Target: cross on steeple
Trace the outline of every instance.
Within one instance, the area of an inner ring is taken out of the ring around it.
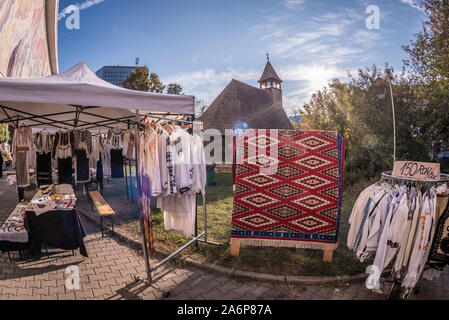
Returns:
[[[261,77],[259,81],[260,85],[260,89],[264,90],[265,89],[270,89],[272,88],[281,90],[281,85],[282,81],[278,75],[277,74],[270,62],[269,57],[270,59],[270,54],[266,52],[267,62],[265,68]]]

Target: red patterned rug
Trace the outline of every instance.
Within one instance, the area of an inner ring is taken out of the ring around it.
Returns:
[[[330,250],[336,248],[342,199],[344,163],[344,141],[338,133],[326,131],[268,130],[246,130],[236,138],[233,172],[234,176],[234,200],[231,237],[239,239],[242,245],[288,247]]]

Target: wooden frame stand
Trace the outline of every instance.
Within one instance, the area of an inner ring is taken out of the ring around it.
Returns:
[[[241,243],[240,239],[232,238],[230,241],[230,255],[234,257],[238,257],[240,253]],[[323,262],[329,263],[332,262],[333,258],[334,249],[324,249],[323,252]]]
[[[333,256],[334,250],[324,250],[323,253],[323,262],[331,263],[333,259]]]
[[[240,248],[241,244],[239,239],[231,239],[230,242],[230,255],[234,257],[238,257],[240,253]]]

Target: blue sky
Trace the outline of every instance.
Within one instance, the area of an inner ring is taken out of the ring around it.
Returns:
[[[60,12],[70,4],[80,5],[80,30],[67,30],[64,16],[59,21],[59,68],[63,72],[80,61],[86,61],[94,71],[105,65],[133,65],[136,57],[140,57],[140,62],[159,74],[164,83],[177,82],[183,85],[185,93],[194,95],[209,105],[233,77],[256,86],[266,62],[266,53],[270,52],[270,60],[284,82],[284,106],[289,114],[308,100],[313,92],[324,87],[332,78],[345,78],[348,72],[355,72],[358,68],[374,65],[383,66],[386,61],[398,70],[402,68],[402,60],[407,58],[401,47],[413,39],[413,35],[420,31],[425,15],[414,4],[412,0],[189,0],[154,1],[150,0],[60,0]],[[376,5],[380,10],[380,30],[370,30],[366,28],[365,21],[369,15],[364,12],[369,5]]]

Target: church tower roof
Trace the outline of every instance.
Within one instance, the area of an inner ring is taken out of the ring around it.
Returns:
[[[262,75],[259,81],[258,82],[260,83],[264,81],[272,79],[282,82],[282,81],[271,64],[269,60],[268,60]]]

